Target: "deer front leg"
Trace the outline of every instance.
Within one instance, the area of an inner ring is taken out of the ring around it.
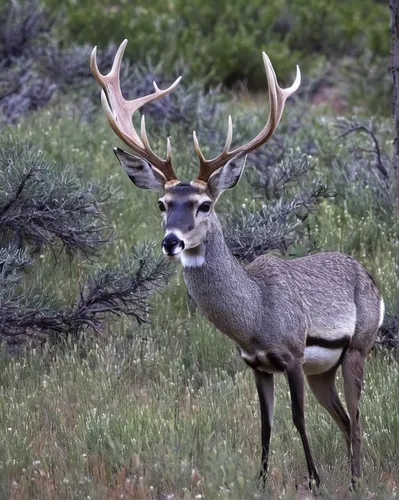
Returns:
[[[292,411],[293,422],[300,435],[305,453],[309,475],[309,486],[311,489],[312,479],[314,479],[318,488],[320,481],[319,476],[314,463],[310,448],[305,426],[304,405],[304,375],[302,363],[300,359],[294,357],[288,364],[286,368],[286,373],[290,391]]]
[[[255,369],[254,372],[260,405],[261,421],[261,441],[262,447],[260,476],[261,486],[265,487],[267,476],[269,449],[273,418],[274,404],[274,384],[273,375],[265,372],[261,372]]]

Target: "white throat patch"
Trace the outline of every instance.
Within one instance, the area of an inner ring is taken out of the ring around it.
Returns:
[[[189,251],[185,251],[183,250],[180,257],[182,265],[186,268],[193,267],[202,267],[205,263],[205,257],[202,252],[200,253],[194,253]]]

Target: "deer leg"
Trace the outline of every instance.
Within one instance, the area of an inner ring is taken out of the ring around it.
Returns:
[[[273,375],[265,372],[261,372],[257,370],[254,370],[256,385],[259,397],[261,418],[261,440],[262,448],[261,461],[260,480],[263,487],[264,487],[266,482],[270,441],[272,426],[274,406],[274,384]]]
[[[309,486],[311,489],[312,479],[314,479],[318,488],[320,481],[319,476],[314,463],[310,448],[305,426],[304,405],[304,375],[302,363],[299,359],[294,359],[286,366],[286,373],[290,390],[292,411],[293,422],[299,433],[302,441],[307,463],[309,475]]]
[[[357,480],[360,476],[361,435],[359,404],[363,382],[363,371],[365,358],[363,354],[356,350],[348,349],[342,361],[342,370],[344,382],[344,387],[345,399],[349,414],[351,426],[350,427],[350,435],[352,452],[351,455],[351,463],[352,485],[355,486]]]
[[[325,408],[334,420],[337,423],[343,434],[347,448],[348,456],[349,461],[351,457],[350,419],[339,397],[336,389],[335,380],[336,372],[338,367],[335,367],[327,372],[315,375],[308,375],[307,378],[308,384],[310,388],[320,404]]]

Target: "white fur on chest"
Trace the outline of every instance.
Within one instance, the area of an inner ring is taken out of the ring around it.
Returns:
[[[202,267],[205,263],[205,256],[201,253],[195,254],[191,254],[187,252],[183,251],[182,251],[180,259],[183,266],[183,267],[188,268],[195,268]]]

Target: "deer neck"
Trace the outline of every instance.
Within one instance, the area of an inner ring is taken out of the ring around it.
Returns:
[[[199,247],[185,252],[181,259],[184,267],[184,278],[190,295],[201,311],[217,328],[230,337],[243,347],[247,344],[247,337],[250,331],[254,333],[260,329],[259,321],[259,307],[262,301],[260,287],[247,273],[245,269],[232,255],[225,242],[221,225],[216,215],[212,215],[211,226],[206,239]]]
[[[223,231],[219,220],[215,214],[209,216],[210,218],[210,227],[208,231],[207,236],[204,242],[195,248],[183,251],[181,259],[184,269],[184,273],[196,273],[200,274],[207,273],[212,273],[220,269],[220,265],[224,268],[239,268],[239,272],[244,270],[238,262],[233,256],[228,248],[224,238]]]

